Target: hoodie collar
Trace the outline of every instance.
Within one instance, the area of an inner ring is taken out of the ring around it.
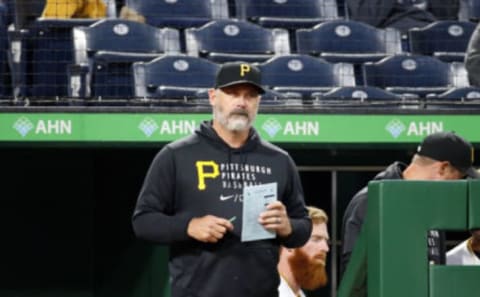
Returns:
[[[259,135],[256,130],[252,127],[250,129],[248,137],[245,143],[239,148],[231,148],[217,133],[213,128],[213,120],[203,121],[200,125],[195,131],[196,134],[206,139],[218,147],[228,151],[238,151],[243,152],[252,151],[257,145],[260,141]]]

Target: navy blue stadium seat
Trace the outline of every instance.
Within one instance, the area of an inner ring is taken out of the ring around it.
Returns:
[[[290,49],[288,36],[288,32],[283,29],[267,29],[252,23],[244,21],[230,20],[219,20],[210,22],[199,28],[191,28],[186,30],[186,46],[188,54],[192,56],[199,56],[221,63],[228,61],[236,61],[257,62],[264,61],[276,54],[284,54],[289,53]]]
[[[452,88],[440,94],[432,95],[427,96],[425,103],[427,109],[470,109],[480,109],[480,87],[460,87],[458,88]]]
[[[16,30],[14,29],[9,31],[10,44],[9,58],[12,69],[14,92],[15,97],[44,98],[66,97],[68,94],[68,88],[67,71],[68,65],[74,63],[74,55],[72,43],[72,28],[76,26],[89,25],[97,20],[92,19],[39,19],[30,24],[29,29]]]
[[[215,77],[220,65],[205,59],[183,55],[166,55],[147,62],[138,62],[133,64],[134,89],[135,97],[139,98],[154,99],[161,99],[160,103],[167,103],[166,99],[172,99],[177,102],[180,100],[186,101],[197,98],[200,91],[206,91],[215,85]]]
[[[351,87],[338,87],[333,89],[326,93],[320,94],[314,99],[313,104],[319,106],[340,107],[354,107],[381,108],[404,107],[406,103],[403,97],[400,95],[389,92],[377,87],[371,86],[355,86]]]
[[[251,21],[265,27],[294,29],[303,28],[310,28],[321,22],[338,18],[338,10],[336,0],[307,0],[285,1],[259,0],[235,0],[237,16],[241,19]]]
[[[342,20],[340,19],[321,23],[310,29],[298,29],[296,32],[297,52],[303,54],[307,54],[321,57],[330,62],[334,62],[361,63],[369,61],[377,61],[389,55],[396,54],[401,52],[401,36],[399,31],[391,28],[381,29],[376,28],[364,23],[350,20]]]
[[[479,100],[480,98],[480,87],[476,87],[468,86],[470,87],[466,87],[452,88],[442,93],[438,94],[434,94],[427,96],[427,98],[432,99],[448,100],[457,101],[463,101],[475,99],[475,100]]]
[[[299,94],[305,99],[310,99],[314,97],[316,93],[328,92],[331,88],[341,86],[351,86],[355,85],[353,67],[351,64],[343,63],[332,64],[321,59],[307,55],[292,54],[274,57],[265,62],[258,65],[262,73],[262,83],[273,90],[282,93]]]
[[[351,87],[338,87],[333,89],[326,93],[318,95],[318,99],[323,100],[351,100],[363,102],[366,101],[381,101],[402,100],[402,96],[398,94],[392,93],[380,88],[372,86],[353,86]]]
[[[188,0],[164,1],[154,0],[126,0],[128,7],[134,10],[146,18],[146,23],[158,27],[172,27],[180,29],[191,27],[198,27],[205,24],[210,21],[216,19],[223,19],[228,18],[228,5],[227,0]]]
[[[477,24],[470,22],[465,22],[449,20],[450,21],[437,21],[422,28],[413,28],[408,31],[410,52],[423,55],[431,55],[438,58],[443,61],[450,62],[454,61],[463,62],[465,57],[465,53],[471,36]]]
[[[70,93],[71,97],[88,97],[108,99],[127,99],[133,97],[131,64],[138,61],[149,61],[163,54],[179,53],[179,37],[178,30],[169,28],[162,29],[138,22],[116,19],[104,19],[88,27],[76,27],[73,31],[76,64],[88,68],[88,77],[85,81],[91,83],[86,88],[78,85],[79,78],[84,72],[80,71],[79,75],[72,74],[71,81],[77,82],[71,84]],[[91,94],[87,90],[91,88]],[[80,91],[86,91],[85,95]]]
[[[365,85],[375,86],[383,88],[388,91],[400,94],[412,94],[424,97],[430,94],[436,94],[441,93],[453,87],[468,86],[467,74],[463,63],[455,62],[449,63],[441,61],[436,58],[429,56],[401,54],[389,57],[377,62],[368,62],[363,65]]]

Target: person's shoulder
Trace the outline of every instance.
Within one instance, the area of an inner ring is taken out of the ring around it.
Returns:
[[[365,202],[367,200],[368,194],[368,186],[365,186],[355,194],[352,198],[350,202],[350,204],[355,205],[361,204]]]
[[[265,140],[261,139],[259,143],[259,145],[261,149],[269,152],[278,154],[286,156],[289,156],[288,152],[284,150],[278,146]]]
[[[199,144],[200,140],[200,139],[197,134],[192,134],[171,142],[166,145],[167,148],[175,151],[178,150],[188,148],[193,145]]]
[[[466,257],[469,253],[467,246],[467,240],[465,240],[451,249],[446,253],[446,261],[447,265],[463,265],[463,259],[465,255]]]
[[[451,249],[447,252],[447,256],[453,256],[468,250],[467,248],[467,244],[468,240],[466,240],[458,244]]]

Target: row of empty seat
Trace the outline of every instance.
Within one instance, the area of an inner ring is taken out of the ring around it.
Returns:
[[[189,1],[169,1],[127,0],[126,4],[146,17],[146,24],[116,19],[35,20],[24,28],[11,28],[8,38],[0,39],[0,57],[8,52],[12,75],[0,77],[0,97],[27,98],[31,100],[54,98],[119,99],[164,97],[165,92],[174,97],[188,98],[193,96],[188,89],[168,93],[168,83],[157,83],[156,93],[150,94],[151,87],[144,87],[132,71],[132,64],[139,62],[146,64],[156,58],[160,59],[165,55],[187,54],[179,57],[198,57],[216,64],[234,60],[256,62],[262,65],[282,56],[293,68],[315,62],[303,60],[309,58],[327,64],[328,72],[317,77],[298,70],[292,74],[301,78],[288,78],[290,86],[284,83],[281,76],[289,72],[280,72],[267,77],[265,83],[272,88],[274,98],[286,93],[293,98],[317,98],[337,87],[377,87],[410,97],[425,97],[458,87],[468,87],[465,71],[459,62],[463,61],[467,44],[476,24],[458,21],[440,21],[423,28],[411,29],[406,39],[395,29],[378,29],[362,23],[343,19],[336,0],[260,1],[233,1],[221,0],[195,1],[194,5]],[[403,64],[418,70],[416,82],[402,82],[402,76],[412,76],[412,72],[385,73],[386,76],[395,76],[396,80],[383,77],[374,78],[368,71],[371,64],[387,57],[401,57],[411,53],[410,59]],[[440,78],[437,84],[423,84],[426,80],[420,79],[424,61],[419,62],[418,54],[431,56],[448,63],[435,64]],[[6,68],[6,60],[0,59],[0,68]],[[341,75],[332,76],[330,69],[336,69]],[[163,74],[162,79],[168,80],[168,76]],[[233,3],[235,15],[230,10]],[[323,77],[330,77],[328,84]],[[7,31],[4,25],[0,30]]]
[[[465,70],[462,63],[454,62],[450,63],[442,62],[433,57],[410,55],[395,55],[384,59],[378,62],[368,62],[362,65],[364,76],[364,86],[373,86],[399,96],[411,98],[427,97],[445,92],[452,88],[460,88],[469,87]],[[306,55],[293,54],[274,57],[258,65],[262,73],[263,84],[276,93],[293,95],[294,98],[313,99],[319,97],[337,87],[356,87],[353,65],[348,63],[330,63],[322,59]],[[134,92],[134,97],[153,98],[171,98],[196,97],[196,92],[209,88],[213,85],[215,74],[219,65],[210,61],[188,56],[166,55],[149,62],[138,62],[133,64]]]
[[[103,81],[107,80],[110,73],[124,74],[122,79],[118,78],[117,87],[130,90],[130,70],[132,62],[147,61],[164,54],[180,54],[181,49],[178,30],[170,28],[158,28],[135,22],[116,19],[95,20],[74,19],[70,20],[37,20],[29,30],[10,31],[10,51],[15,97],[40,97],[57,96],[62,97],[69,96],[67,74],[78,78],[78,73],[84,73],[86,81],[92,85],[80,84],[85,88],[75,90],[73,94],[108,97],[107,93],[96,87],[106,85]],[[329,62],[336,63],[341,62],[354,64],[356,84],[363,84],[363,72],[358,66],[366,62],[373,62],[392,55],[402,54],[399,33],[391,28],[385,30],[374,28],[362,23],[344,20],[336,20],[322,23],[311,29],[301,29],[297,31],[299,53],[319,57]],[[220,20],[211,22],[199,28],[190,28],[186,30],[187,53],[191,56],[205,58],[217,63],[235,60],[254,62],[263,62],[275,56],[290,54],[288,33],[280,29],[268,29],[246,22],[231,20]],[[474,27],[472,23],[462,23],[446,21],[433,24],[423,30],[416,30],[419,42],[414,46],[421,53],[433,55],[447,62],[462,61],[468,39]],[[426,45],[433,31],[445,35],[442,41]],[[119,90],[115,96],[129,93]]]
[[[304,101],[312,101],[324,97],[333,89],[341,87],[360,87],[355,89],[359,95],[352,96],[360,99],[373,98],[378,100],[432,98],[454,89],[465,89],[469,87],[463,63],[454,62],[450,63],[443,62],[433,57],[403,54],[387,57],[377,62],[368,62],[362,65],[364,85],[356,86],[353,65],[348,63],[331,63],[313,56],[295,54],[276,56],[258,65],[262,72],[263,83],[270,91],[266,97],[267,102],[289,98]],[[86,71],[70,74],[69,97],[80,99],[91,98],[92,102],[98,99],[105,101],[118,99],[122,102],[129,99],[165,100],[173,99],[175,103],[187,101],[207,100],[206,90],[213,86],[216,73],[220,64],[202,58],[183,55],[166,54],[147,62],[131,62],[128,56],[122,61],[120,56],[113,56],[115,60],[103,64],[101,68],[97,62],[91,77]],[[89,96],[84,92],[90,88],[96,92],[96,96]],[[475,93],[465,93],[462,97],[474,98]],[[367,94],[361,96],[361,90]],[[132,72],[128,71],[131,64]]]

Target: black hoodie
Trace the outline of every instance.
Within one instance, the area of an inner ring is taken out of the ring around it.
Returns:
[[[297,170],[293,161],[286,152],[271,144],[260,139],[253,128],[245,145],[237,149],[230,148],[213,130],[211,122],[203,122],[195,134],[166,145],[157,155],[151,165],[144,182],[133,216],[133,227],[137,236],[154,242],[169,245],[170,249],[169,269],[171,278],[173,297],[194,297],[276,296],[279,279],[276,266],[278,261],[279,244],[289,247],[299,247],[307,241],[311,232],[311,224],[304,202],[303,192]],[[242,193],[243,185],[257,185],[276,182],[278,199],[286,206],[292,227],[292,234],[287,238],[255,241],[242,243],[240,239],[242,222]],[[234,230],[228,233],[217,243],[201,243],[187,236],[187,225],[192,218],[212,215],[229,219],[235,217]]]

